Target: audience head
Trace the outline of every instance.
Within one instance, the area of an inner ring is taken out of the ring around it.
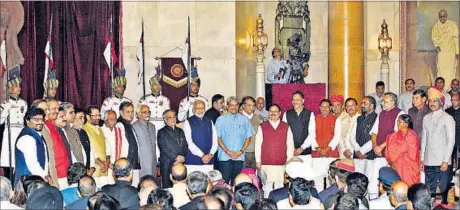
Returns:
[[[36,131],[37,132],[41,132],[44,126],[45,113],[42,109],[34,107],[31,107],[31,108],[27,110],[24,119],[27,126],[28,127]]]
[[[45,186],[31,193],[27,200],[26,207],[25,209],[63,209],[63,198],[61,193],[57,188],[50,186]]]
[[[50,114],[51,113],[48,105],[45,100],[39,99],[36,100],[32,102],[31,107],[36,107],[41,109],[44,110],[45,114],[44,121],[49,120]]]
[[[299,205],[306,205],[310,203],[311,195],[312,197],[311,191],[313,187],[313,181],[308,181],[302,178],[296,178],[291,180],[291,183],[289,189],[289,202],[290,202],[292,206]]]
[[[237,175],[234,180],[234,186],[236,186],[242,183],[251,183],[252,185],[252,179],[248,174],[244,173],[241,173]]]
[[[124,101],[126,102],[122,102],[119,107],[120,115],[121,118],[130,122],[133,120],[134,116],[134,107],[132,103],[128,101]]]
[[[164,111],[162,116],[164,121],[167,126],[174,127],[176,124],[177,123],[176,118],[176,112],[174,110],[170,109],[169,109],[165,111]]]
[[[275,122],[279,120],[281,115],[281,108],[278,104],[274,104],[270,106],[268,112],[269,110],[269,118],[270,120]]]
[[[69,185],[69,186],[73,184],[77,184],[81,177],[82,177],[87,174],[87,170],[86,166],[83,163],[77,162],[73,164],[67,169],[67,181]]]
[[[84,197],[93,195],[97,190],[96,182],[92,176],[91,176],[86,175],[82,176],[78,182],[78,190],[81,196]]]
[[[120,202],[105,193],[101,192],[100,193],[96,193],[94,197],[94,199],[92,195],[88,201],[88,206],[89,210],[116,210],[120,209]],[[90,203],[90,199],[91,200],[91,206]],[[92,203],[93,201],[94,203],[93,205]]]
[[[65,118],[68,124],[74,123],[75,119],[75,112],[74,105],[68,102],[63,102],[60,104],[60,108],[62,108],[65,112]]]
[[[149,204],[158,204],[162,206],[164,210],[168,209],[172,209],[173,207],[173,197],[169,191],[163,189],[160,189],[153,191],[149,194],[147,202]]]
[[[80,129],[81,129],[84,124],[86,123],[87,119],[85,116],[85,114],[86,114],[84,110],[79,108],[75,108],[75,120],[73,124],[73,128]]]
[[[184,164],[179,163],[174,165],[173,165],[171,169],[170,179],[174,184],[177,183],[185,183],[187,178],[187,169]]]
[[[187,187],[186,191],[190,198],[191,199],[192,199],[197,196],[203,195],[209,192],[210,190],[209,180],[206,174],[200,171],[195,171],[191,173],[187,176],[186,183]]]
[[[193,111],[194,115],[198,117],[199,118],[203,118],[205,113],[206,109],[204,101],[200,100],[196,100],[194,103],[193,107]]]
[[[49,186],[48,183],[45,182],[42,177],[36,175],[33,175],[26,177],[24,180],[23,186],[27,196],[28,197],[35,191],[39,189],[44,187]]]
[[[222,188],[216,188],[218,189],[214,189],[210,194],[221,200],[223,203],[223,209],[226,210],[231,210],[233,202],[233,199],[232,194],[229,190]]]
[[[408,185],[406,184],[402,181],[396,181],[391,185],[391,189],[389,197],[390,202],[392,205],[392,206],[396,207],[402,204],[406,205],[405,204],[407,200]]]
[[[335,183],[335,175],[337,172],[337,166],[336,168],[338,161],[339,163],[340,159],[336,159],[329,164],[328,174],[328,178],[331,183]]]
[[[321,115],[326,116],[328,116],[331,112],[331,108],[332,104],[330,100],[328,99],[324,99],[320,101],[320,111]]]
[[[375,98],[371,96],[366,96],[362,99],[361,104],[361,110],[363,114],[369,114],[375,111],[376,106],[377,106]],[[381,104],[377,105],[380,106],[380,105]]]
[[[219,94],[215,94],[212,98],[212,104],[213,108],[220,112],[223,111],[224,107],[225,103],[224,105],[225,100],[223,95]]]
[[[59,110],[59,102],[57,100],[53,99],[46,99],[47,104],[50,110],[49,120],[55,120],[57,118]]]
[[[349,193],[362,200],[367,191],[368,186],[369,182],[368,178],[365,175],[358,172],[354,172],[347,176],[346,181],[346,183],[345,192]]]
[[[207,195],[203,197],[197,205],[197,210],[224,210],[224,205],[222,201],[214,196],[208,195]]]
[[[250,183],[242,183],[235,186],[234,194],[235,196],[236,209],[241,210],[246,209],[250,209],[253,204],[257,201],[259,197],[257,188],[252,184]]]
[[[275,202],[274,201],[270,199],[265,198],[263,199],[258,200],[251,206],[250,210],[276,210],[278,209]]]
[[[117,180],[132,181],[133,175],[133,169],[129,162],[130,161],[126,158],[120,158],[119,160],[115,161],[113,168],[113,177]]]
[[[239,103],[237,99],[235,98],[237,97],[230,97],[226,100],[228,101],[227,105],[228,103],[228,111],[232,114],[237,114],[239,110]]]
[[[138,120],[145,120],[143,121],[147,122],[149,121],[151,116],[151,112],[150,108],[146,105],[145,104],[139,104],[136,110]]]
[[[256,101],[256,108],[260,111],[264,109],[265,105],[265,99],[262,97],[258,97]]]
[[[13,195],[13,191],[11,182],[5,177],[1,176],[0,177],[0,201],[9,201],[9,200]]]
[[[390,110],[394,108],[397,104],[397,95],[391,92],[386,92],[383,97],[382,101],[383,107],[382,105],[383,110],[389,111]]]
[[[247,96],[242,99],[244,113],[245,111],[248,114],[250,114],[254,113],[256,105],[256,100],[251,96]]]
[[[101,116],[99,107],[92,105],[90,105],[87,110],[86,115],[87,120],[91,125],[98,126],[100,123]]]
[[[220,180],[224,180],[223,179],[221,172],[217,170],[212,170],[208,172],[208,176],[211,182],[215,182]]]
[[[347,98],[345,102],[345,109],[347,113],[351,116],[354,116],[357,112],[358,111],[357,108],[358,103],[356,99],[354,98]]]
[[[454,78],[451,82],[451,86],[450,86],[452,91],[458,91],[459,89],[459,80],[455,78],[455,80]]]
[[[294,109],[297,110],[302,110],[304,107],[304,95],[301,91],[297,91],[292,94],[292,104]]]
[[[440,89],[443,90],[445,86],[445,79],[442,77],[437,77],[435,81],[435,86]]]
[[[341,95],[334,95],[330,97],[330,102],[331,100],[333,114],[338,115],[336,116],[340,115],[343,110],[344,97]]]
[[[156,190],[158,187],[156,183],[156,178],[152,175],[144,175],[144,176],[140,178],[139,183],[137,187],[138,191],[139,192],[146,188],[152,188]]]
[[[148,205],[144,205],[140,207],[140,210],[164,210],[164,209],[161,205],[157,204],[146,204]]]
[[[427,100],[427,96],[426,92],[422,89],[417,89],[417,90],[413,92],[412,99],[412,105],[417,108],[422,108],[425,104]]]
[[[18,206],[22,206],[25,205],[27,198],[26,190],[24,186],[24,181],[26,180],[27,176],[21,176],[16,182],[14,188],[14,192],[10,202]]]
[[[410,79],[406,79],[405,82],[405,87],[406,91],[410,91],[414,90],[415,82],[412,78],[408,78]]]
[[[378,81],[376,84],[376,92],[377,96],[381,97],[384,94],[385,90],[385,83],[382,81]]]
[[[346,186],[346,180],[348,176],[349,175],[354,172],[355,168],[355,166],[353,160],[345,158],[337,162],[336,169],[337,169],[335,175],[335,181],[340,189]]]
[[[359,208],[359,202],[357,198],[353,195],[349,193],[343,193],[338,196],[335,204],[334,205],[334,210],[358,210]]]
[[[379,193],[382,194],[383,194],[391,190],[391,186],[394,182],[399,181],[401,181],[401,179],[397,172],[392,168],[390,167],[381,167],[379,171],[379,178],[378,176],[379,184]]]
[[[431,194],[429,189],[426,185],[422,183],[412,185],[408,190],[407,195],[408,200],[407,205],[407,209],[422,210],[427,209],[431,209],[432,207],[432,203]]]
[[[117,116],[115,111],[111,110],[107,110],[106,112],[105,110],[104,116],[104,120],[105,126],[112,129],[113,128],[114,128],[117,122]]]

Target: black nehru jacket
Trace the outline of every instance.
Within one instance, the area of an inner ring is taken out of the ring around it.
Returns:
[[[298,116],[296,112],[294,109],[293,109],[286,111],[286,118],[289,125],[293,134],[295,149],[300,148],[308,136],[309,135],[308,126],[309,128],[310,119],[312,112],[306,109],[302,110]],[[311,154],[311,147],[307,147],[301,154],[302,155],[307,155]]]
[[[377,119],[378,115],[374,112],[373,112],[367,115],[362,115],[357,118],[356,135],[356,141],[359,145],[361,147],[371,140],[371,136],[369,133]],[[367,159],[372,160],[375,158],[375,154],[372,150],[367,153],[362,155],[367,155]]]

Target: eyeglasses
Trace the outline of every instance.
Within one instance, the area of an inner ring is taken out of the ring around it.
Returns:
[[[89,115],[92,117],[101,117],[101,114],[97,114],[99,115]]]
[[[151,111],[144,111],[140,113],[147,114],[151,114]]]
[[[37,122],[43,122],[44,120],[44,118],[30,118],[33,120]]]

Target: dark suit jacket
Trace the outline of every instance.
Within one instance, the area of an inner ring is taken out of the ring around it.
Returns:
[[[66,210],[78,210],[87,209],[88,206],[87,203],[89,199],[89,196],[81,198],[80,199],[70,204],[65,207]]]
[[[174,129],[167,125],[159,130],[157,136],[158,145],[160,152],[160,166],[163,167],[167,166],[168,168],[173,163],[178,155],[184,156],[185,157],[188,151],[188,146],[183,129],[176,127]]]
[[[106,185],[102,187],[102,191],[106,193],[119,201],[121,210],[122,209],[139,209],[140,207],[140,199],[138,195],[137,189],[131,186],[131,185],[132,184],[127,181],[116,181],[115,184],[111,185]]]
[[[203,196],[199,196],[197,197],[196,197],[186,204],[180,207],[179,210],[193,210],[197,209],[197,206]]]
[[[273,200],[276,203],[284,199],[288,198],[289,190],[289,185],[287,184],[282,188],[280,188],[273,191],[269,193],[269,199]],[[313,197],[317,198],[319,197],[316,189],[314,188],[313,187],[311,193]]]

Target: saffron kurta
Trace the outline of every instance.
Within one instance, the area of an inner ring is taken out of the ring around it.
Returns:
[[[400,130],[389,135],[386,140],[387,145],[387,149],[385,155],[387,160],[392,168],[396,170],[403,182],[404,182],[410,186],[414,184],[419,183],[420,179],[420,154],[419,150],[420,146],[420,142],[417,135],[415,131],[409,128],[404,136]]]
[[[95,159],[99,158],[102,161],[106,161],[106,149],[104,133],[103,132],[99,126],[94,126],[89,123],[86,123],[83,127],[83,128],[87,133],[89,137],[91,146],[91,151],[93,152],[94,156]],[[100,169],[100,166],[96,164],[95,167],[96,169],[93,175],[93,177],[107,176],[107,171],[103,173]]]

